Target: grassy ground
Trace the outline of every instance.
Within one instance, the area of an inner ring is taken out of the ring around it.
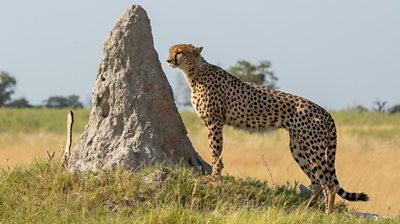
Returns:
[[[365,203],[349,203],[350,208],[362,211],[394,216],[400,214],[400,192],[398,188],[400,184],[400,164],[398,160],[400,156],[400,115],[393,116],[373,113],[359,113],[351,111],[333,113],[338,129],[337,171],[339,180],[345,189],[351,191],[364,191],[370,195],[372,201]],[[226,127],[224,133],[224,174],[240,177],[250,177],[268,181],[269,186],[283,185],[288,182],[292,185],[297,182],[309,185],[308,180],[291,157],[288,147],[289,142],[287,133],[282,130],[267,135],[252,135]],[[44,110],[38,109],[22,110],[0,109],[0,167],[7,168],[30,163],[35,157],[46,158],[46,151],[61,152],[65,143],[65,118],[68,110]],[[210,155],[207,140],[207,132],[194,113],[181,113],[194,146],[205,159],[209,161]],[[74,142],[79,141],[78,137],[83,129],[88,117],[88,110],[75,111]],[[262,155],[269,168],[270,174],[264,162]],[[237,216],[247,216],[241,213]]]
[[[18,133],[40,133],[63,134],[66,132],[66,117],[69,110],[65,109],[18,109],[0,108],[0,133],[3,134],[11,133],[9,134]],[[82,133],[87,122],[89,117],[89,111],[86,109],[79,109],[74,111],[75,119],[73,131],[76,133]]]
[[[238,178],[227,176],[212,181],[208,177],[198,176],[189,170],[178,167],[174,169],[157,167],[148,168],[131,173],[120,170],[100,172],[94,175],[82,174],[72,174],[62,171],[58,163],[36,162],[28,166],[11,169],[3,169],[0,173],[0,223],[118,223],[372,223],[397,223],[400,219],[381,219],[377,221],[356,217],[341,204],[332,215],[327,216],[321,213],[318,207],[308,210],[304,209],[307,199],[307,195],[298,195],[295,186],[276,186],[271,188],[264,182],[247,178]]]
[[[55,152],[58,157],[65,147],[66,135],[66,118],[68,110],[50,109],[0,109],[0,167],[13,167],[30,163],[36,158],[43,158],[47,156],[47,150],[51,153]],[[73,129],[74,139],[73,143],[79,142],[79,136],[83,131],[88,120],[89,114],[89,110],[74,110],[75,120]]]
[[[398,160],[400,156],[400,114],[393,116],[374,113],[359,113],[352,111],[345,112],[334,112],[333,116],[337,124],[338,132],[338,144],[336,164],[337,175],[342,187],[350,191],[367,192],[372,200],[368,202],[350,203],[350,207],[362,211],[390,215],[400,215],[400,192],[398,188],[400,184],[400,164]],[[299,182],[308,186],[309,181],[291,157],[289,149],[289,137],[286,131],[281,130],[265,135],[252,135],[230,128],[224,128],[224,147],[223,156],[226,174],[237,176],[246,176],[266,180],[279,184]],[[207,131],[192,113],[182,113],[183,117],[188,128],[189,136],[198,152],[207,159],[211,157],[208,147],[207,136]],[[270,179],[270,175],[262,157],[268,165],[273,180]]]

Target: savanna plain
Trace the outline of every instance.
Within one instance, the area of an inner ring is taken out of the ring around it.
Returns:
[[[369,194],[370,202],[358,202],[348,203],[348,208],[361,212],[369,212],[387,216],[400,216],[400,162],[400,114],[389,115],[383,113],[361,112],[353,110],[331,111],[338,129],[338,144],[336,162],[337,175],[342,187],[351,192],[365,192]],[[59,160],[62,151],[65,146],[66,136],[66,118],[67,110],[37,109],[0,109],[0,168],[3,175],[10,175],[16,170],[34,170],[33,166],[43,166],[34,161],[47,161],[47,152],[51,153],[55,152],[55,160]],[[261,181],[272,188],[278,186],[296,186],[300,184],[309,185],[309,181],[292,158],[288,147],[289,139],[287,132],[282,130],[260,135],[248,133],[225,127],[224,132],[224,142],[223,159],[225,168],[223,172],[225,176],[244,178],[250,177]],[[195,114],[191,112],[180,112],[193,145],[202,157],[209,161],[211,156],[208,148],[207,131]],[[73,146],[77,143],[89,116],[89,110],[75,110],[75,122],[73,130]],[[238,212],[238,218],[247,215]],[[203,213],[198,215],[199,220],[204,217]],[[175,213],[182,214],[172,209]],[[0,203],[0,207],[5,205]]]

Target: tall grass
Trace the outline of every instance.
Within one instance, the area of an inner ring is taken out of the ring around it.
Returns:
[[[106,171],[100,172],[95,175],[87,174],[71,174],[60,170],[58,163],[36,162],[26,167],[19,167],[11,170],[3,169],[0,173],[0,222],[12,223],[370,223],[375,221],[351,216],[344,205],[339,205],[334,214],[327,216],[321,213],[317,207],[310,210],[305,209],[307,195],[298,195],[295,186],[277,186],[270,188],[265,182],[247,178],[237,178],[228,176],[213,180],[203,176],[198,176],[189,170],[178,167],[174,168],[151,167],[132,173],[117,169],[113,171]],[[400,219],[381,219],[378,223],[397,223]]]
[[[351,209],[388,215],[400,215],[400,192],[398,188],[400,184],[400,164],[398,160],[400,156],[400,114],[392,115],[373,113],[360,113],[353,111],[331,112],[337,124],[338,134],[338,143],[336,165],[337,175],[342,187],[350,191],[364,191],[370,195],[372,201],[365,203],[348,203]],[[309,181],[291,157],[288,146],[289,140],[287,132],[283,130],[264,135],[250,134],[227,127],[224,130],[224,143],[223,158],[225,167],[223,171],[225,175],[231,175],[241,177],[250,177],[268,181],[270,185],[275,184],[279,185],[298,182],[308,185]],[[26,109],[22,110],[0,109],[0,167],[14,167],[29,163],[35,158],[46,158],[46,151],[59,153],[64,148],[67,110]],[[203,158],[209,161],[211,157],[207,139],[207,131],[202,123],[193,112],[182,112],[181,114],[193,145]],[[89,115],[89,110],[75,111],[74,143],[79,142],[79,135],[83,130]],[[269,167],[269,171],[264,163],[263,158]],[[271,173],[273,180],[271,180],[269,172]]]
[[[0,108],[0,133],[41,133],[39,132],[45,133],[60,134],[65,133],[66,127],[66,118],[68,110],[66,109],[47,109],[43,108],[33,109],[22,109],[4,108]],[[88,120],[89,115],[89,111],[86,109],[79,109],[74,111],[75,117],[75,121],[73,131],[76,133],[82,133],[84,128]]]
[[[363,191],[370,195],[370,202],[349,203],[349,206],[360,211],[366,211],[389,215],[400,215],[400,192],[398,188],[400,184],[400,164],[398,160],[400,156],[400,114],[390,115],[379,113],[361,113],[354,111],[332,112],[338,131],[338,142],[336,164],[337,173],[341,186],[350,191]],[[281,130],[263,135],[255,134],[251,135],[245,132],[228,127],[224,127],[224,143],[223,158],[225,167],[223,173],[238,176],[245,176],[272,181],[279,184],[299,182],[308,185],[310,181],[294,161],[289,150],[289,137],[287,131]],[[185,111],[182,115],[188,130],[189,136],[195,147],[203,157],[207,159],[211,158],[207,138],[207,131],[195,114]],[[264,159],[267,164],[268,168],[264,164]]]
[[[366,112],[362,113],[355,111],[351,111],[339,112],[333,112],[332,114],[339,129],[343,134],[357,135],[358,136],[368,138],[373,138],[377,139],[394,141],[400,145],[400,113],[390,115],[383,113],[378,113]]]

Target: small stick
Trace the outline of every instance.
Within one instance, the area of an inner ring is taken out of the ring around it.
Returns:
[[[62,157],[61,166],[65,168],[68,167],[68,161],[71,153],[70,150],[72,142],[72,129],[74,121],[74,116],[72,111],[70,110],[67,115],[67,137],[66,146]]]
[[[263,153],[261,156],[264,163],[270,176],[271,181],[274,188],[275,184],[272,176],[272,174],[264,158],[264,157]]]
[[[45,151],[47,152],[48,160],[48,162],[51,163],[54,157],[55,153],[56,152],[50,153],[49,151]]]

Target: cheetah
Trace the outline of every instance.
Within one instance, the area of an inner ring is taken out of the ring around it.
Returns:
[[[167,62],[171,67],[180,69],[189,85],[191,90],[191,101],[196,111],[208,130],[209,145],[212,152],[212,177],[219,176],[223,168],[221,153],[223,142],[223,126],[228,125],[251,132],[265,132],[272,129],[283,128],[289,132],[290,140],[289,147],[293,158],[298,164],[304,173],[310,178],[313,195],[310,202],[317,200],[323,190],[325,194],[325,213],[330,214],[333,210],[336,194],[349,201],[369,201],[369,196],[364,193],[351,193],[346,191],[340,186],[336,176],[335,167],[336,144],[337,138],[335,123],[330,114],[320,106],[304,98],[273,89],[244,82],[220,68],[207,62],[201,55],[203,47],[196,47],[190,44],[177,44],[170,48]]]

